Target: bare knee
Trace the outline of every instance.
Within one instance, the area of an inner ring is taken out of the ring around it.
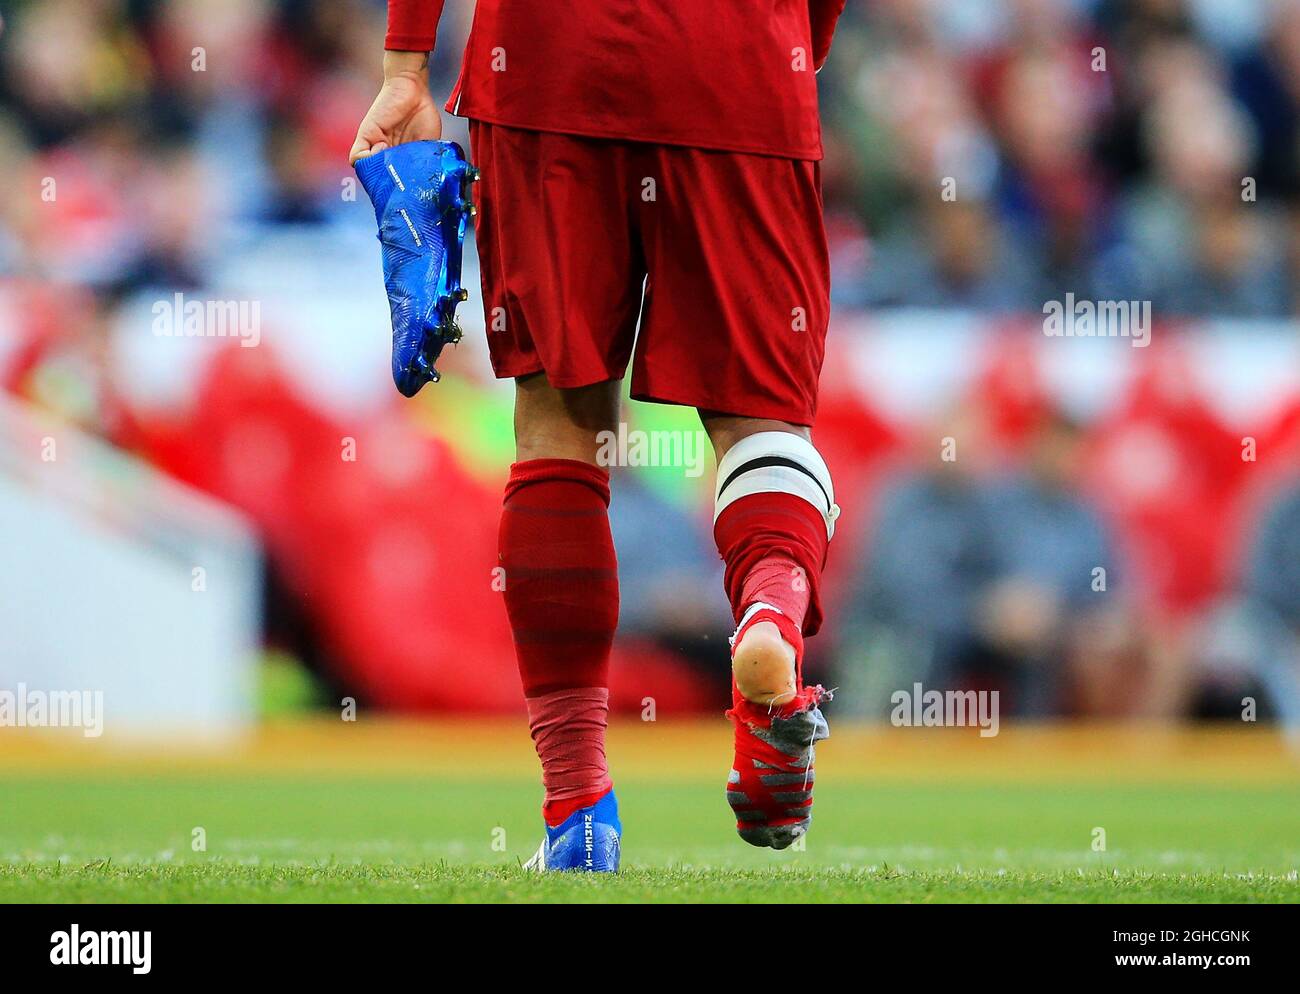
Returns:
[[[568,458],[596,464],[600,432],[616,430],[619,415],[620,381],[607,381],[583,387],[558,389],[550,384],[543,372],[516,380],[515,420],[516,460],[521,461],[540,458]]]
[[[720,461],[731,447],[746,437],[762,432],[781,431],[794,434],[806,440],[811,440],[810,428],[777,420],[745,417],[715,413],[701,410],[699,415],[715,451],[716,458]]]

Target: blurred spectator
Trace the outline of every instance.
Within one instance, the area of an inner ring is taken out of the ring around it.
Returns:
[[[867,544],[869,551],[861,581],[846,610],[854,620],[847,640],[868,646],[861,660],[849,646],[844,665],[876,667],[864,699],[868,708],[916,681],[937,689],[999,690],[1005,714],[1044,715],[1069,707],[1084,710],[1103,709],[1104,702],[1073,692],[1078,670],[1103,666],[1110,653],[1128,645],[1127,616],[1113,544],[1098,513],[1082,498],[1078,485],[1080,433],[1076,424],[1052,413],[1032,432],[1022,470],[994,472],[980,454],[988,439],[977,409],[969,408],[947,423],[959,457],[897,483],[884,499]],[[844,676],[856,687],[861,674]]]
[[[723,700],[729,686],[729,669],[718,665],[720,652],[735,627],[727,605],[721,595],[722,569],[706,519],[697,514],[695,506],[683,507],[655,493],[640,477],[655,470],[619,473],[611,506],[611,528],[619,558],[620,613],[619,626],[620,638],[632,637],[650,640],[690,662],[702,686],[712,689],[715,699]]]
[[[1152,301],[1158,314],[1284,315],[1295,311],[1298,223],[1289,220],[1297,195],[1300,106],[1300,0],[1219,5],[1171,0],[994,0],[977,6],[891,1],[849,8],[824,78],[828,210],[834,219],[857,215],[860,229],[839,220],[831,229],[836,300],[849,305],[887,304],[1035,309],[1062,294]]]
[[[1300,736],[1300,485],[1293,481],[1266,506],[1248,553],[1242,596],[1226,605],[1206,627],[1206,639],[1198,655],[1201,671],[1195,710],[1202,715],[1242,719],[1247,698],[1255,702],[1253,721],[1278,716]]]
[[[906,473],[885,489],[873,524],[857,536],[844,536],[862,548],[860,572],[840,610],[844,616],[839,683],[847,690],[843,697],[865,714],[878,718],[886,715],[890,694],[917,681],[939,689],[957,689],[973,658],[983,654],[976,623],[981,595],[995,574],[989,537],[993,530],[992,511],[981,488],[978,456],[983,430],[977,409],[967,408],[953,413],[941,433],[957,441],[956,458],[936,459],[931,451],[922,454],[924,469]]]

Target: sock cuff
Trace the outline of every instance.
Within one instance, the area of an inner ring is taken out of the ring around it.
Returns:
[[[569,482],[585,486],[597,494],[607,507],[610,502],[610,478],[608,469],[579,460],[560,458],[539,458],[511,464],[509,477],[505,489],[504,498],[507,502],[520,490],[532,484],[546,482]]]
[[[599,686],[566,688],[525,697],[525,703],[532,723],[548,722],[558,717],[564,717],[571,706],[578,704],[603,708],[608,708],[609,691],[607,687]]]

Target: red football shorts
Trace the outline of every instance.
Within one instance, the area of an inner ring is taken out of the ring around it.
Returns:
[[[818,162],[530,131],[471,120],[472,158],[481,171],[476,229],[490,355],[497,377],[521,377],[543,371],[555,387],[569,388],[622,378],[632,360],[631,396],[635,399],[692,406],[711,411],[809,425],[813,422],[829,312],[829,271]]]

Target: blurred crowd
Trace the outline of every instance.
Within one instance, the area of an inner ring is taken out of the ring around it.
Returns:
[[[1291,0],[980,0],[952,4],[929,0],[875,0],[849,4],[824,81],[824,115],[829,126],[825,178],[828,208],[839,237],[834,269],[837,299],[845,305],[958,305],[1032,312],[1068,291],[1094,299],[1151,300],[1157,314],[1294,315],[1300,307],[1300,7]]]
[[[842,305],[966,305],[988,309],[1031,310],[1069,290],[1081,298],[1150,300],[1159,314],[1291,315],[1300,301],[1300,4],[1293,0],[865,0],[848,4],[822,82],[826,153],[824,180],[834,246],[835,294]],[[323,223],[342,216],[339,163],[373,90],[385,16],[380,0],[20,0],[9,5],[4,35],[0,156],[15,184],[76,175],[77,199],[52,216],[39,199],[9,196],[5,202],[0,260],[8,271],[31,271],[104,285],[161,279],[174,284],[200,283],[206,256],[224,249],[225,224]],[[451,1],[444,16],[433,87],[450,91],[473,5]]]
[[[1084,425],[1041,396],[1031,367],[1015,362],[1034,400],[1027,408],[997,383],[997,366],[929,431],[918,431],[919,444],[931,447],[940,432],[965,454],[949,459],[911,459],[886,477],[858,535],[860,562],[847,589],[834,665],[861,714],[882,714],[893,691],[917,681],[928,687],[997,690],[1006,714],[1041,716],[1061,713],[1112,718],[1198,717],[1300,723],[1300,437],[1296,400],[1271,419],[1265,443],[1275,455],[1264,464],[1243,460],[1238,436],[1197,399],[1176,388],[1169,351],[1140,375],[1127,400],[1103,417]]]
[[[268,556],[268,637],[322,674],[394,707],[500,707],[517,705],[508,636],[494,592],[464,565],[490,560],[501,473],[509,460],[509,400],[467,338],[452,376],[407,406],[387,394],[359,428],[336,410],[347,370],[359,364],[345,307],[359,284],[380,296],[371,216],[345,162],[357,123],[375,93],[385,26],[381,0],[14,0],[5,8],[0,66],[0,377],[6,390],[75,422],[241,508],[260,530]],[[850,0],[821,83],[826,154],[823,171],[837,317],[892,308],[954,308],[1009,323],[1062,296],[1151,301],[1159,320],[1300,317],[1300,0]],[[1269,497],[1249,506],[1234,432],[1159,383],[1089,426],[1048,401],[1032,409],[985,384],[924,424],[901,425],[873,408],[829,365],[818,440],[853,503],[831,573],[838,617],[811,662],[846,689],[845,706],[880,717],[890,688],[925,682],[1002,689],[1016,714],[1237,715],[1244,695],[1300,723],[1300,491],[1279,476]],[[646,693],[695,709],[724,698],[726,617],[708,525],[707,484],[630,471],[616,483],[614,527],[625,579],[615,705],[636,709]],[[317,303],[305,333],[337,380],[275,365],[275,347],[227,350],[208,366],[169,366],[163,379],[188,381],[190,405],[136,404],[112,355],[114,338],[154,299],[216,293],[236,278]],[[435,93],[451,90],[473,4],[448,0],[433,68]],[[1289,397],[1269,424],[1292,466],[1300,466],[1300,396]],[[935,462],[934,437],[960,435],[974,458]],[[451,587],[472,624],[448,625],[433,591]],[[339,436],[386,459],[340,467]],[[1003,458],[986,457],[1006,418],[1021,418]],[[1130,479],[1136,462],[1168,469],[1157,488]],[[631,416],[679,430],[689,423],[658,410]],[[446,667],[467,667],[454,693],[446,690]],[[465,141],[464,123],[445,117],[447,137]],[[387,374],[382,347],[363,360]],[[421,554],[433,534],[452,546]]]

